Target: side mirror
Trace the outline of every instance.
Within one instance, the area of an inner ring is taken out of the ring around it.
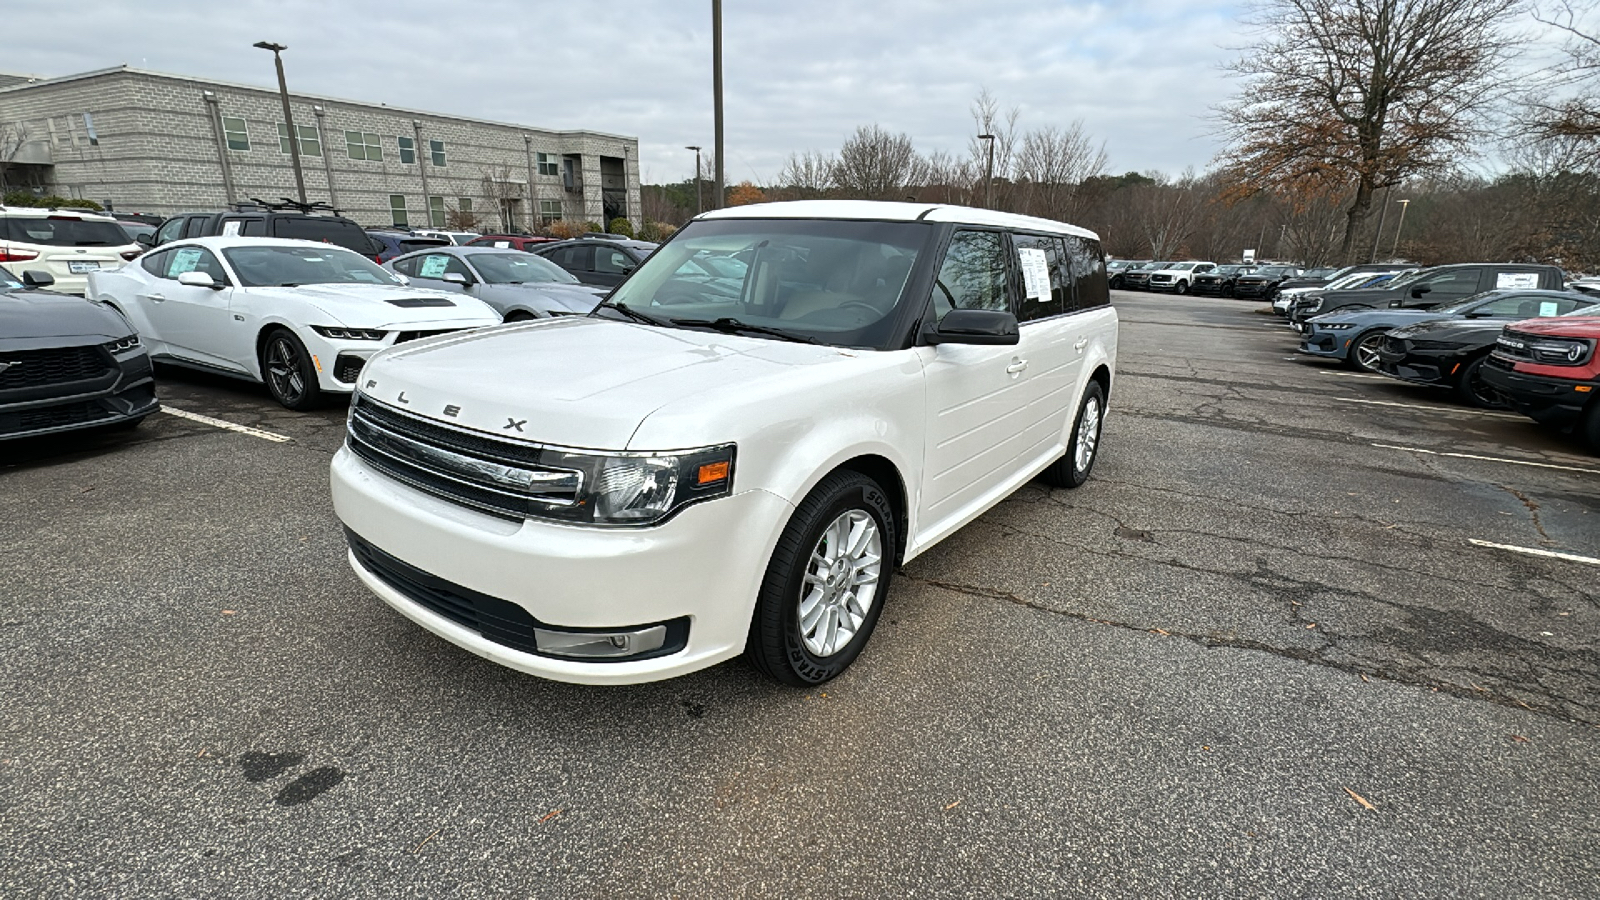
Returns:
[[[154,234],[140,234],[135,237],[135,242],[148,249],[154,247]]]
[[[1019,341],[1018,323],[1014,315],[1007,311],[954,309],[944,315],[941,321],[930,321],[923,331],[923,338],[927,344],[1016,345]]]
[[[443,282],[457,285],[465,287],[470,284],[468,277],[460,273],[445,273],[441,279]]]
[[[197,271],[180,273],[177,280],[180,285],[196,287],[215,288],[220,287],[209,274]]]
[[[36,289],[50,286],[56,283],[53,275],[48,272],[40,270],[25,270],[22,277],[22,281],[27,288]]]

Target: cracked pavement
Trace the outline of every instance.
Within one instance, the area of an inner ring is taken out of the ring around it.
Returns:
[[[1120,365],[1095,476],[1077,492],[1031,485],[900,571],[872,644],[845,677],[810,693],[772,686],[736,662],[660,684],[608,689],[546,683],[484,662],[413,627],[354,581],[327,498],[327,460],[341,438],[343,411],[285,412],[254,387],[163,371],[161,396],[173,406],[292,437],[281,445],[164,415],[131,434],[4,447],[0,468],[0,892],[5,897],[754,897],[810,895],[849,897],[1596,897],[1600,882],[1600,566],[1473,545],[1473,541],[1600,557],[1600,459],[1514,415],[1465,409],[1442,394],[1293,359],[1291,333],[1252,302],[1115,294],[1123,321]]]

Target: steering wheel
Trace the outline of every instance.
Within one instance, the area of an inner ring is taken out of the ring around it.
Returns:
[[[842,310],[854,308],[858,308],[863,309],[875,315],[881,315],[881,311],[876,307],[864,301],[854,300],[842,303],[836,308]]]

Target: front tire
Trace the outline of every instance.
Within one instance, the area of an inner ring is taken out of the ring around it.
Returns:
[[[1351,369],[1364,372],[1377,372],[1379,359],[1378,349],[1387,333],[1384,329],[1374,329],[1361,334],[1353,341],[1344,359],[1344,364]]]
[[[1578,433],[1587,443],[1590,450],[1600,456],[1600,402],[1592,402],[1587,412],[1581,420],[1577,429]]]
[[[261,374],[269,392],[282,405],[290,410],[303,411],[315,408],[321,400],[321,391],[310,355],[297,337],[287,329],[279,328],[272,331],[262,343],[260,354]]]
[[[1505,408],[1507,404],[1499,392],[1485,382],[1482,377],[1481,369],[1487,359],[1487,354],[1473,360],[1462,368],[1456,382],[1455,389],[1458,397],[1467,404],[1478,408],[1495,409]]]
[[[897,519],[888,497],[875,480],[854,471],[838,471],[824,478],[797,507],[771,556],[756,605],[744,654],[755,669],[780,682],[802,687],[820,684],[840,675],[859,655],[877,623],[891,581],[898,542]]]
[[[1180,295],[1186,295],[1189,291],[1189,287],[1187,281],[1180,280],[1176,285],[1175,292]]]
[[[1067,453],[1043,472],[1044,480],[1053,487],[1075,489],[1087,481],[1097,458],[1102,433],[1105,408],[1104,391],[1098,381],[1091,381],[1082,401],[1070,436]]]

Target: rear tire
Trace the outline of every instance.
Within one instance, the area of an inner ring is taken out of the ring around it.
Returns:
[[[1104,391],[1098,381],[1091,381],[1078,410],[1071,433],[1066,454],[1048,467],[1042,474],[1047,484],[1059,488],[1075,489],[1087,481],[1097,458],[1102,435],[1105,409]]]
[[[1500,393],[1483,381],[1481,374],[1481,368],[1487,360],[1487,354],[1478,357],[1465,365],[1458,374],[1455,387],[1456,394],[1463,402],[1473,407],[1489,409],[1505,409],[1507,405]]]
[[[288,329],[278,328],[270,332],[262,343],[260,353],[261,374],[270,394],[282,405],[290,410],[303,411],[313,409],[321,402],[321,392],[312,360],[300,340]]]
[[[827,476],[799,504],[774,549],[759,593],[744,654],[754,668],[781,683],[802,687],[821,684],[839,675],[854,662],[871,636],[889,591],[898,546],[897,519],[888,496],[872,478],[843,469]]]

